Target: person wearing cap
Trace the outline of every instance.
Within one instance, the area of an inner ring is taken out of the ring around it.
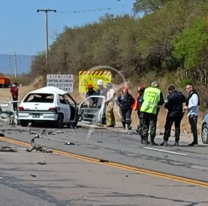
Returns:
[[[15,82],[12,86],[10,90],[10,91],[12,95],[12,100],[16,102],[13,103],[13,110],[16,111],[17,109],[17,105],[18,105],[16,101],[18,101],[18,83]]]
[[[87,86],[87,90],[86,97],[87,98],[91,96],[96,94],[96,91],[94,89],[92,84],[88,84]],[[89,107],[93,107],[96,103],[96,99],[94,98],[90,99],[89,100]]]
[[[115,127],[115,118],[113,110],[114,104],[115,91],[112,87],[112,84],[111,83],[107,83],[106,85],[107,89],[107,98],[105,102],[105,103],[107,107],[107,113],[106,117],[107,115],[106,121],[107,127]]]
[[[183,111],[183,107],[186,101],[186,99],[184,95],[180,92],[177,91],[173,85],[172,85],[168,87],[168,90],[169,94],[167,98],[167,102],[165,103],[165,107],[168,111],[167,118],[166,116],[165,130],[162,144],[161,145],[161,146],[165,145],[166,146],[168,145],[168,141],[171,134],[171,129],[174,122],[175,126],[175,141],[174,146],[178,146],[179,145],[180,133],[180,127],[184,112]]]
[[[106,98],[107,96],[107,90],[104,86],[104,83],[102,79],[99,79],[97,82],[98,90],[96,91],[96,95],[103,96]],[[105,105],[103,115],[101,119],[101,122],[98,123],[98,125],[102,125],[106,124],[106,113],[105,115],[106,111],[106,107]],[[99,97],[97,104],[98,107],[100,107],[102,103],[102,99],[100,98]]]
[[[143,112],[143,129],[142,127],[143,140],[145,140],[140,143],[144,143],[149,144],[148,137],[148,133],[150,128],[150,144],[153,145],[157,145],[154,140],[156,135],[157,118],[158,116],[159,111],[159,107],[163,105],[164,104],[164,100],[162,92],[159,88],[159,85],[157,81],[153,81],[155,82],[152,82],[151,86],[145,89],[143,95],[143,101],[141,106],[140,111]]]
[[[138,132],[142,139],[142,135],[143,119],[143,114],[140,110],[142,101],[142,96],[145,89],[146,88],[142,85],[141,84],[138,88],[138,92],[136,97],[135,100],[135,101],[132,107],[133,110],[137,111],[138,118],[139,120],[139,124],[137,128],[136,132]]]
[[[132,108],[134,101],[134,99],[130,93],[129,95],[128,89],[127,87],[123,87],[122,90],[122,94],[117,97],[116,100],[117,105],[120,107],[121,119],[122,124],[124,129],[126,128],[126,123],[127,125],[127,129],[130,130],[131,130],[131,120]]]

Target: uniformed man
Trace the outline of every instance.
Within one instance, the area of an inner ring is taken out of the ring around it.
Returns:
[[[156,135],[157,116],[158,116],[159,111],[159,107],[163,105],[164,104],[164,100],[163,95],[160,89],[159,90],[159,85],[157,81],[153,81],[155,82],[152,82],[151,87],[146,88],[143,95],[143,100],[142,105],[140,111],[143,112],[143,140],[141,143],[146,142],[144,143],[149,144],[148,137],[148,133],[150,128],[150,144],[153,145],[157,145],[154,140]]]
[[[92,84],[88,84],[87,87],[88,90],[86,94],[86,98],[87,98],[93,95],[96,95],[96,91],[94,89]],[[87,101],[89,101],[89,107],[94,107],[96,104],[97,99],[95,98],[91,98]]]
[[[128,89],[127,87],[123,87],[122,90],[122,94],[120,95],[116,98],[116,102],[120,108],[121,117],[121,121],[124,129],[126,128],[126,123],[127,125],[127,129],[130,130],[131,130],[131,118],[132,110],[132,106],[134,102],[134,99],[130,93],[129,95]]]
[[[107,98],[105,102],[105,103],[107,107],[107,116],[106,114],[107,118],[105,119],[107,119],[106,124],[107,122],[107,127],[115,127],[115,118],[113,109],[114,107],[114,103],[115,91],[112,87],[112,85],[113,84],[109,83],[106,85],[107,89]]]
[[[164,140],[161,145],[161,146],[165,145],[166,147],[168,144],[168,140],[171,134],[171,129],[174,122],[175,124],[175,141],[174,146],[178,146],[179,145],[180,133],[180,126],[183,116],[183,107],[186,101],[186,99],[184,95],[180,92],[176,91],[174,86],[169,86],[168,89],[169,94],[167,100],[166,104],[165,102],[165,107],[168,111],[168,113],[166,119],[164,136]]]

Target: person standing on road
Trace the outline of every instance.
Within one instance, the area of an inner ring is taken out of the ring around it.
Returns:
[[[152,81],[151,87],[149,87],[144,90],[143,99],[142,105],[140,111],[143,112],[143,141],[140,143],[142,143],[145,141],[146,144],[149,144],[148,137],[149,127],[150,129],[150,144],[153,145],[157,145],[154,140],[156,135],[157,118],[158,116],[159,111],[159,107],[163,105],[164,104],[164,100],[162,92],[159,88],[159,86],[158,82],[154,81],[153,83]]]
[[[179,145],[180,133],[180,126],[183,116],[184,112],[183,111],[183,105],[186,101],[186,99],[184,95],[180,92],[176,91],[174,86],[169,86],[168,89],[169,94],[167,100],[166,104],[165,102],[165,107],[168,111],[168,113],[166,119],[164,137],[163,136],[164,141],[161,144],[161,146],[165,145],[166,147],[168,144],[168,140],[171,134],[171,129],[174,121],[175,125],[175,141],[174,146],[178,146]]]
[[[189,122],[191,129],[191,130],[193,134],[193,142],[188,145],[189,146],[193,146],[198,144],[198,136],[197,127],[198,111],[200,103],[199,96],[195,90],[194,91],[194,86],[191,84],[190,84],[186,86],[186,90],[189,94],[189,96],[186,101],[186,106],[184,108],[185,112],[187,109],[187,117],[189,118]]]
[[[86,94],[86,98],[90,97],[91,96],[96,94],[96,91],[94,89],[92,84],[88,84],[87,87],[88,90]],[[96,103],[96,99],[94,98],[92,98],[88,100],[89,102],[89,107],[94,107],[94,106]]]
[[[139,124],[137,128],[136,132],[138,132],[142,139],[142,135],[143,119],[143,113],[140,111],[142,100],[143,102],[142,97],[143,93],[145,89],[146,88],[142,85],[141,84],[138,88],[138,92],[136,97],[135,100],[135,101],[132,107],[133,110],[137,111],[138,118],[139,120]]]
[[[17,104],[18,98],[18,83],[15,82],[12,86],[10,90],[10,91],[12,95],[12,100],[15,101],[17,101],[13,103],[13,110],[16,111],[17,109],[18,102]]]
[[[113,109],[114,107],[114,103],[115,91],[112,87],[112,85],[113,84],[109,83],[106,85],[107,89],[107,98],[105,102],[105,103],[107,107],[107,116],[106,114],[107,118],[105,119],[107,119],[106,124],[107,122],[107,127],[115,127],[115,118]]]
[[[104,96],[106,100],[107,96],[107,89],[105,88],[104,87],[103,79],[102,81],[101,79],[97,81],[98,90],[97,90],[95,94],[99,96]],[[106,106],[104,106],[103,117],[102,115],[101,122],[98,123],[98,125],[105,125],[106,123]],[[100,98],[98,98],[97,107],[101,107],[102,101],[102,99]]]
[[[132,110],[132,106],[134,102],[134,99],[130,93],[129,95],[128,89],[127,87],[123,87],[122,90],[122,94],[117,97],[116,100],[117,103],[120,108],[121,119],[122,125],[125,130],[126,127],[126,123],[127,125],[127,129],[130,130],[131,130],[131,118]]]

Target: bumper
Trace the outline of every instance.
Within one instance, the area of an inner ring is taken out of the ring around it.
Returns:
[[[56,113],[40,113],[36,114],[36,113],[34,114],[22,112],[18,112],[18,120],[34,121],[56,121],[58,117],[58,114]]]

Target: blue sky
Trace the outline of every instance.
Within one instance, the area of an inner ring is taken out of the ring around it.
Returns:
[[[0,26],[1,30],[0,35],[0,54],[13,54],[15,51],[17,54],[34,55],[45,49],[45,13],[37,13],[37,9],[56,9],[58,13],[49,12],[49,43],[51,44],[54,40],[56,33],[61,33],[64,26],[72,27],[78,25],[78,26],[98,20],[102,16],[106,13],[119,14],[132,13],[133,4],[135,0],[65,0],[0,0]],[[101,11],[95,11],[87,12],[88,10],[92,10],[95,9],[104,9]],[[74,13],[74,11],[83,11],[87,11]],[[109,10],[106,8],[112,8]]]

